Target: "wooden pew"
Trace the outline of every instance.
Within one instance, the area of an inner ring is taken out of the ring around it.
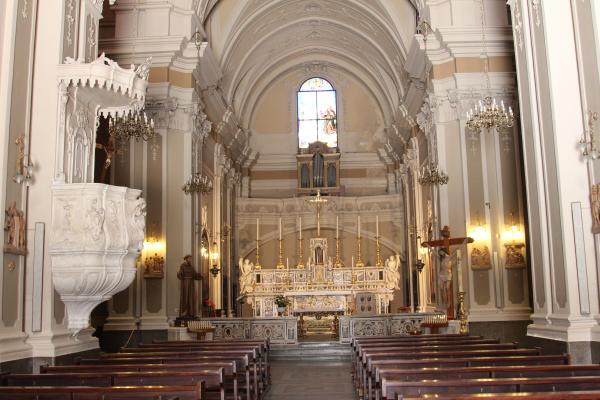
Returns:
[[[500,350],[517,349],[517,343],[508,343],[502,344],[498,343],[494,344],[464,344],[444,343],[440,344],[419,346],[414,346],[370,347],[358,346],[358,354],[353,367],[353,368],[359,376],[361,368],[364,368],[367,361],[368,354],[387,354],[391,355],[409,353],[407,352],[418,353],[438,351],[456,351],[465,350],[469,351],[478,350]]]
[[[393,350],[378,352],[365,351],[359,367],[360,388],[363,394],[367,392],[369,387],[372,387],[373,375],[373,370],[372,365],[373,361],[384,360],[420,359],[437,358],[469,358],[492,357],[521,356],[533,356],[540,355],[541,351],[538,347],[533,349],[516,349],[466,350],[450,351],[446,350],[434,351],[414,351],[408,352],[405,350]]]
[[[424,380],[477,379],[493,378],[552,377],[585,376],[600,376],[600,365],[554,365],[532,366],[516,365],[518,366],[485,366],[463,367],[439,368],[406,369],[398,368],[377,368],[375,372],[374,385],[374,389],[375,399],[380,399],[381,379],[412,381]]]
[[[128,348],[119,353],[112,353],[105,356],[110,358],[113,354],[134,353],[164,352],[165,353],[170,352],[185,353],[209,351],[238,350],[236,351],[255,351],[256,356],[256,360],[255,364],[260,378],[259,382],[262,386],[261,390],[265,391],[270,381],[270,369],[267,352],[262,343],[253,344],[241,343],[227,344],[222,342],[215,344],[208,342],[202,342],[198,343],[185,345],[179,344],[172,346],[160,346],[155,344],[138,348]],[[251,365],[252,370],[255,365]],[[253,369],[251,372],[254,373]]]
[[[238,399],[238,388],[237,367],[235,361],[227,362],[213,362],[186,364],[120,364],[98,365],[74,365],[52,366],[41,366],[40,373],[60,374],[75,373],[105,373],[128,372],[161,372],[200,371],[206,369],[223,369],[225,392],[225,396],[229,397],[227,394],[229,391],[234,399]],[[206,389],[209,393],[211,389],[207,383]]]
[[[108,371],[98,372],[70,372],[35,374],[10,374],[3,377],[2,386],[95,386],[99,387],[122,386],[169,386],[196,385],[203,381],[206,392],[206,398],[226,400],[223,373],[223,367],[203,370],[183,371],[123,372]]]
[[[436,398],[435,399],[451,400],[472,400],[485,398],[488,399],[492,398],[495,400],[513,400],[517,399],[534,400],[544,400],[548,399],[565,400],[596,400],[600,399],[600,391],[563,391],[561,392],[534,392],[512,393],[502,393],[494,394],[493,397],[489,394],[463,394],[441,395],[426,395],[418,397],[409,396],[405,397],[398,395],[397,400],[420,400]]]
[[[178,351],[152,352],[132,353],[111,353],[101,354],[101,359],[140,358],[138,359],[153,358],[170,358],[193,359],[197,357],[223,357],[232,356],[230,357],[244,356],[248,356],[248,364],[246,368],[248,374],[252,373],[252,384],[249,389],[252,388],[254,392],[254,400],[259,398],[259,391],[262,392],[262,385],[259,385],[259,371],[262,371],[262,365],[258,358],[256,348],[246,348],[244,349],[222,350],[202,350],[186,352]]]
[[[0,387],[0,400],[113,400],[134,399],[157,400],[173,399],[184,400],[201,400],[205,399],[203,383],[195,385],[167,386],[138,386],[116,387],[61,386],[37,386],[21,387],[10,386]]]
[[[232,361],[236,362],[236,366],[238,373],[238,385],[237,390],[246,392],[245,398],[249,400],[253,399],[251,392],[254,388],[255,399],[258,399],[257,385],[253,383],[250,374],[250,364],[248,354],[241,354],[237,356],[227,355],[229,356],[202,355],[195,355],[188,357],[144,357],[139,355],[128,358],[83,358],[79,359],[78,363],[84,365],[117,365],[121,364],[125,365],[146,364],[166,364],[170,365],[177,364],[228,362]],[[240,375],[243,378],[239,379]]]
[[[441,381],[437,380],[423,381],[403,381],[382,379],[382,400],[395,400],[399,394],[403,396],[429,394],[486,393],[537,392],[575,391],[582,390],[600,390],[600,379],[596,376],[575,376],[577,377],[525,378],[504,378],[482,379],[448,380]]]

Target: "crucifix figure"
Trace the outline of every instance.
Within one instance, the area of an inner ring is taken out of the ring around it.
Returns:
[[[442,239],[426,241],[420,245],[424,247],[435,248],[440,248],[444,255],[444,258],[451,256],[451,246],[456,246],[471,243],[475,240],[469,237],[464,237],[450,238],[450,230],[448,226],[444,226],[440,233],[441,233]],[[451,262],[448,262],[448,285],[446,294],[447,314],[448,320],[454,319],[455,314],[454,303],[452,273],[452,266]]]
[[[319,189],[316,196],[315,197],[308,200],[307,201],[312,204],[316,207],[317,231],[317,237],[320,237],[320,216],[321,206],[322,206],[328,202],[328,200],[322,197]]]

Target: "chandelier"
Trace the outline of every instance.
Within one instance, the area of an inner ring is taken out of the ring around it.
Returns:
[[[436,164],[431,163],[422,168],[421,172],[418,177],[418,183],[424,186],[427,185],[444,185],[448,183],[449,179],[448,175],[442,171],[441,172]]]
[[[121,116],[117,115],[109,118],[109,135],[113,137],[117,141],[121,143],[126,143],[131,139],[147,141],[155,136],[154,125],[153,119],[148,119],[146,113],[141,110],[130,111],[128,113]]]
[[[207,193],[211,192],[213,188],[213,184],[209,177],[200,173],[194,173],[185,183],[182,188],[185,194],[198,193]]]
[[[487,96],[476,105],[474,111],[473,109],[467,112],[467,122],[466,124],[469,129],[475,131],[480,131],[483,129],[490,129],[494,128],[499,129],[504,129],[513,127],[514,123],[514,116],[512,108],[509,105],[507,113],[503,100],[501,101],[499,107],[496,100],[497,99]]]
[[[595,144],[595,130],[594,125],[598,118],[597,112],[589,111],[588,114],[588,128],[587,133],[590,140],[586,140],[586,135],[584,134],[578,143],[578,147],[580,151],[583,158],[589,161],[594,160],[599,158],[600,156]]]
[[[493,97],[488,95],[484,99],[479,101],[475,108],[467,111],[467,127],[473,131],[479,132],[483,129],[489,130],[494,128],[499,129],[504,129],[513,127],[515,118],[511,107],[509,105],[507,113],[503,100],[498,107],[497,100]],[[487,92],[491,93],[491,87],[489,73],[489,59],[487,49],[485,12],[484,5],[484,0],[480,0],[480,9],[482,37],[484,68],[484,73],[486,84]]]

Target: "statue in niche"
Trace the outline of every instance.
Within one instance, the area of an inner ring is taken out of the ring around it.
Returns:
[[[324,163],[324,157],[320,152],[316,152],[313,157],[313,187],[323,187]]]
[[[254,277],[253,273],[254,268],[254,264],[247,259],[239,258],[240,278],[240,293],[246,293],[251,290],[254,283]]]
[[[385,262],[385,277],[386,287],[389,289],[400,289],[399,285],[400,275],[399,269],[400,263],[400,257],[398,253],[389,257]]]
[[[309,188],[310,184],[309,169],[307,164],[302,164],[301,169],[301,188]]]
[[[177,273],[177,278],[181,281],[180,288],[180,297],[179,318],[194,318],[196,315],[196,310],[197,298],[194,283],[195,280],[200,280],[201,278],[200,274],[195,270],[191,263],[192,259],[192,255],[186,255],[184,258],[184,262],[181,264]]]
[[[315,250],[315,264],[320,265],[324,264],[323,263],[323,249],[320,247],[316,247]]]
[[[338,186],[337,185],[337,177],[336,168],[334,164],[329,164],[327,170],[327,186],[332,187]]]
[[[6,240],[5,247],[5,251],[11,253],[23,255],[26,254],[25,239],[25,223],[24,212],[17,209],[15,201],[14,203],[5,210],[5,224],[4,229],[6,233],[5,236]]]

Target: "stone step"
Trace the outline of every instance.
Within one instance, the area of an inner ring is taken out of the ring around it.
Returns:
[[[272,345],[270,353],[270,359],[275,360],[312,360],[335,361],[345,361],[351,359],[351,347],[347,344],[342,344],[334,342],[302,342],[296,345]]]

